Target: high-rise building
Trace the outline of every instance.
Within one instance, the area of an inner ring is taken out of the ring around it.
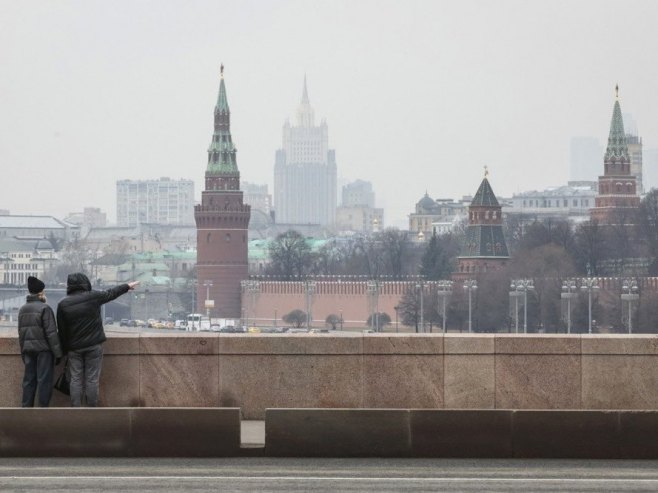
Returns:
[[[598,194],[595,199],[595,206],[591,211],[591,218],[603,224],[633,224],[636,219],[635,216],[641,200],[637,194],[637,181],[631,170],[631,160],[626,137],[618,94],[618,87],[616,87],[616,98],[614,103],[607,148],[604,157],[604,174],[599,179]]]
[[[201,204],[195,207],[194,215],[197,227],[197,308],[201,313],[208,312],[211,317],[234,318],[241,318],[241,282],[248,277],[248,229],[250,217],[250,206],[243,203],[243,193],[240,189],[240,174],[237,166],[236,153],[230,130],[230,112],[227,99],[222,66],[219,93],[214,112],[214,130],[208,153],[208,158]]]
[[[314,111],[309,102],[306,80],[304,77],[303,95],[297,111],[297,123],[293,127],[287,120],[283,127],[282,148],[276,151],[274,173],[274,199],[276,222],[284,224],[307,224],[332,225],[335,219],[337,196],[337,170],[334,150],[328,148],[328,129],[326,121],[322,120],[319,126],[315,125]]]
[[[640,195],[644,193],[643,176],[643,149],[642,138],[635,134],[626,133],[626,136],[628,149],[631,165],[631,174],[636,177],[637,185],[637,191]]]
[[[469,207],[469,223],[466,230],[464,247],[461,254],[458,258],[458,271],[452,275],[457,280],[464,279],[478,274],[496,270],[504,267],[509,259],[509,255],[503,230],[502,221],[502,209],[493,191],[485,173],[485,177],[481,183]]]
[[[369,182],[361,180],[357,180],[342,187],[342,206],[345,207],[360,206],[375,207],[375,194],[372,188],[372,184]]]
[[[116,182],[117,192],[117,224],[124,227],[135,226],[141,223],[173,224],[186,225],[194,224],[194,181],[185,179],[175,180],[165,177],[156,180],[120,180]]]
[[[595,181],[599,173],[601,156],[603,155],[603,148],[597,138],[591,137],[573,137],[570,142],[570,181]]]

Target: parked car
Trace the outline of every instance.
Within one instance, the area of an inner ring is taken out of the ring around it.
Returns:
[[[135,327],[145,327],[147,326],[146,322],[142,320],[137,319],[133,322]]]
[[[105,317],[104,322],[105,325],[110,325],[114,324],[114,320],[113,317]]]
[[[125,319],[121,319],[119,325],[122,326],[128,327],[132,327],[134,326],[134,322],[132,320],[123,318]]]

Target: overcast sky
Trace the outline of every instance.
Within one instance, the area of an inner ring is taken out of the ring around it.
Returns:
[[[502,195],[567,183],[569,175],[569,139],[574,136],[595,136],[605,143],[611,118],[615,83],[619,83],[623,113],[633,114],[646,148],[658,148],[658,1],[364,1],[191,1],[33,1],[0,0],[0,159],[2,181],[0,207],[16,214],[49,214],[60,217],[89,205],[103,208],[113,221],[116,215],[115,192],[117,179],[192,178],[200,197],[219,79],[219,64],[223,64],[242,181],[273,184],[274,151],[281,146],[281,125],[294,115],[301,96],[303,77],[307,73],[309,96],[317,118],[328,119],[330,148],[335,148],[340,182],[362,179],[372,181],[378,206],[385,207],[385,224],[405,227],[416,202],[427,191],[433,198],[456,198],[475,193],[487,164],[495,193]],[[658,174],[646,169],[649,180]]]

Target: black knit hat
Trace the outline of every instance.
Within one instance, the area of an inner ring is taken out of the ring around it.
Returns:
[[[29,276],[27,281],[28,287],[29,292],[32,294],[36,294],[40,293],[45,289],[45,285],[42,281],[35,277],[31,276]]]

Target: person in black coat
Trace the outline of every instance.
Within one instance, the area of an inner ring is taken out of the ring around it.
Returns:
[[[102,322],[101,306],[117,298],[137,286],[140,282],[129,282],[104,291],[91,290],[91,283],[85,274],[77,273],[68,275],[67,284],[67,296],[58,303],[57,320],[62,345],[68,356],[70,376],[70,394],[72,407],[82,406],[82,396],[84,392],[88,406],[93,407],[98,405],[99,385],[103,351],[102,345],[106,338]]]
[[[52,396],[53,386],[54,367],[63,355],[54,314],[50,306],[46,304],[45,290],[45,284],[35,277],[29,276],[27,281],[29,294],[26,299],[26,303],[20,308],[18,316],[18,333],[22,359],[25,365],[25,371],[22,385],[23,389],[22,407],[33,407],[38,388],[38,407],[48,407]]]

